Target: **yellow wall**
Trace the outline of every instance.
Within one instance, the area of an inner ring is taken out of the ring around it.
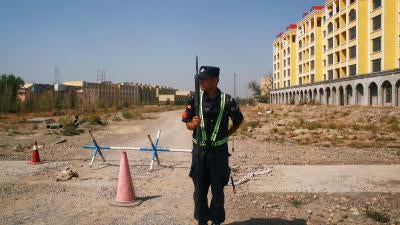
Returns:
[[[295,36],[296,36],[296,30],[293,35],[292,33],[290,36],[290,50],[291,48],[290,55],[290,86],[298,85],[297,80],[296,72],[297,58],[297,54],[296,43],[297,39],[295,37],[295,42],[292,42],[292,37]]]
[[[323,25],[321,24],[321,27],[317,27],[317,20],[316,18],[315,25],[316,26],[315,43],[315,82],[322,81],[323,79],[323,71],[322,73],[323,65],[323,43],[322,45],[323,37],[322,33],[323,27],[322,29]],[[322,17],[321,19],[321,23],[322,23]]]
[[[385,0],[381,2],[383,2],[384,12],[383,24],[384,32],[383,51],[384,49],[384,59],[382,69],[384,70],[398,68],[398,50],[397,46],[398,34],[398,0]]]
[[[283,53],[283,49],[282,44],[283,46],[282,40],[282,38],[279,42],[279,71],[278,69],[279,73],[279,88],[283,88],[284,77],[283,76],[283,57],[284,59]]]
[[[357,22],[358,20],[357,27],[358,32],[357,35],[357,41],[358,39],[357,48],[357,56],[356,56],[358,60],[357,64],[358,70],[358,74],[362,74],[370,72],[369,71],[369,36],[369,22],[368,24],[369,19],[368,0],[358,0],[356,4],[358,4],[358,10],[357,16],[358,14]]]

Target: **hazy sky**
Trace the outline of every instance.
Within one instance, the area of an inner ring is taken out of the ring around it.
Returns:
[[[164,85],[186,90],[194,89],[195,55],[199,55],[199,65],[212,65],[221,67],[220,83],[221,89],[233,94],[233,74],[237,73],[238,96],[244,97],[248,96],[247,83],[252,80],[259,81],[260,77],[272,70],[272,42],[278,32],[285,30],[288,24],[297,22],[305,11],[309,11],[312,5],[324,5],[324,0],[281,0],[277,1],[265,0],[216,0],[212,1],[172,0],[144,0],[140,1],[100,0],[0,0],[0,73],[13,73],[21,77],[27,82],[54,83],[54,69],[59,66],[61,81],[78,80],[97,81],[97,69],[106,70],[106,80],[117,82],[129,81]]]

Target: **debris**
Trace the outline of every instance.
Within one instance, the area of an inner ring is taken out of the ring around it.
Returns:
[[[63,127],[63,125],[61,124],[54,123],[52,124],[47,124],[46,128],[49,129],[59,129]]]
[[[58,144],[63,143],[67,141],[67,139],[62,139],[58,141],[53,144]]]
[[[79,177],[79,174],[75,171],[71,170],[71,168],[70,167],[66,167],[61,173],[61,174],[58,175],[56,181],[66,181],[72,179],[74,177]]]
[[[26,120],[29,123],[44,123],[48,124],[49,123],[55,122],[54,119],[48,118],[43,118],[37,117],[39,118],[34,118]]]
[[[242,184],[247,182],[248,181],[252,179],[256,176],[260,175],[264,175],[272,172],[272,170],[271,168],[268,168],[264,169],[260,169],[254,172],[249,173],[243,177],[239,180],[233,183],[236,185]]]

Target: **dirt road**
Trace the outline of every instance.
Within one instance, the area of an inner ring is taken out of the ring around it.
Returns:
[[[34,166],[26,164],[26,161],[0,161],[0,224],[173,224],[184,225],[197,223],[192,219],[193,203],[192,198],[193,184],[188,176],[191,156],[185,153],[160,153],[161,167],[155,166],[154,172],[149,172],[150,154],[144,152],[130,151],[128,157],[132,174],[136,195],[146,200],[139,206],[134,208],[113,207],[109,204],[114,201],[118,175],[119,151],[105,151],[106,164],[97,159],[92,169],[88,166],[91,152],[79,147],[91,143],[87,132],[79,136],[70,138],[67,143],[59,145],[46,145],[41,152],[41,158],[48,159],[46,163]],[[328,166],[323,165],[307,166],[272,165],[263,162],[263,158],[272,152],[265,152],[263,148],[254,147],[265,143],[249,144],[251,140],[243,138],[236,138],[236,150],[232,157],[232,162],[236,166],[235,175],[237,179],[256,168],[269,167],[273,169],[271,174],[260,176],[238,187],[238,193],[234,196],[230,187],[226,188],[227,224],[235,225],[256,224],[328,224],[343,220],[341,224],[373,224],[373,220],[364,216],[365,203],[369,203],[379,208],[388,208],[394,225],[399,218],[399,186],[398,175],[400,166],[370,166],[366,165]],[[94,133],[99,144],[131,146],[150,146],[145,135],[150,134],[154,137],[158,129],[162,129],[160,146],[190,149],[191,132],[185,130],[184,124],[180,122],[180,111],[158,113],[156,119],[124,121],[112,123],[105,128],[99,129]],[[56,181],[57,177],[66,166],[79,173],[79,177],[66,181]],[[299,207],[292,204],[292,199],[300,199]],[[338,204],[348,209],[335,211]],[[387,175],[386,179],[378,179],[383,172]],[[356,208],[359,214],[348,211],[352,208]],[[306,177],[313,177],[312,182]]]

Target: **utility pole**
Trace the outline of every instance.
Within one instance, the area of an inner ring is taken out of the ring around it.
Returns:
[[[238,74],[234,73],[234,98],[236,98],[236,81],[237,75]]]
[[[55,84],[59,84],[60,82],[60,68],[59,67],[55,67],[54,73],[55,79]]]

